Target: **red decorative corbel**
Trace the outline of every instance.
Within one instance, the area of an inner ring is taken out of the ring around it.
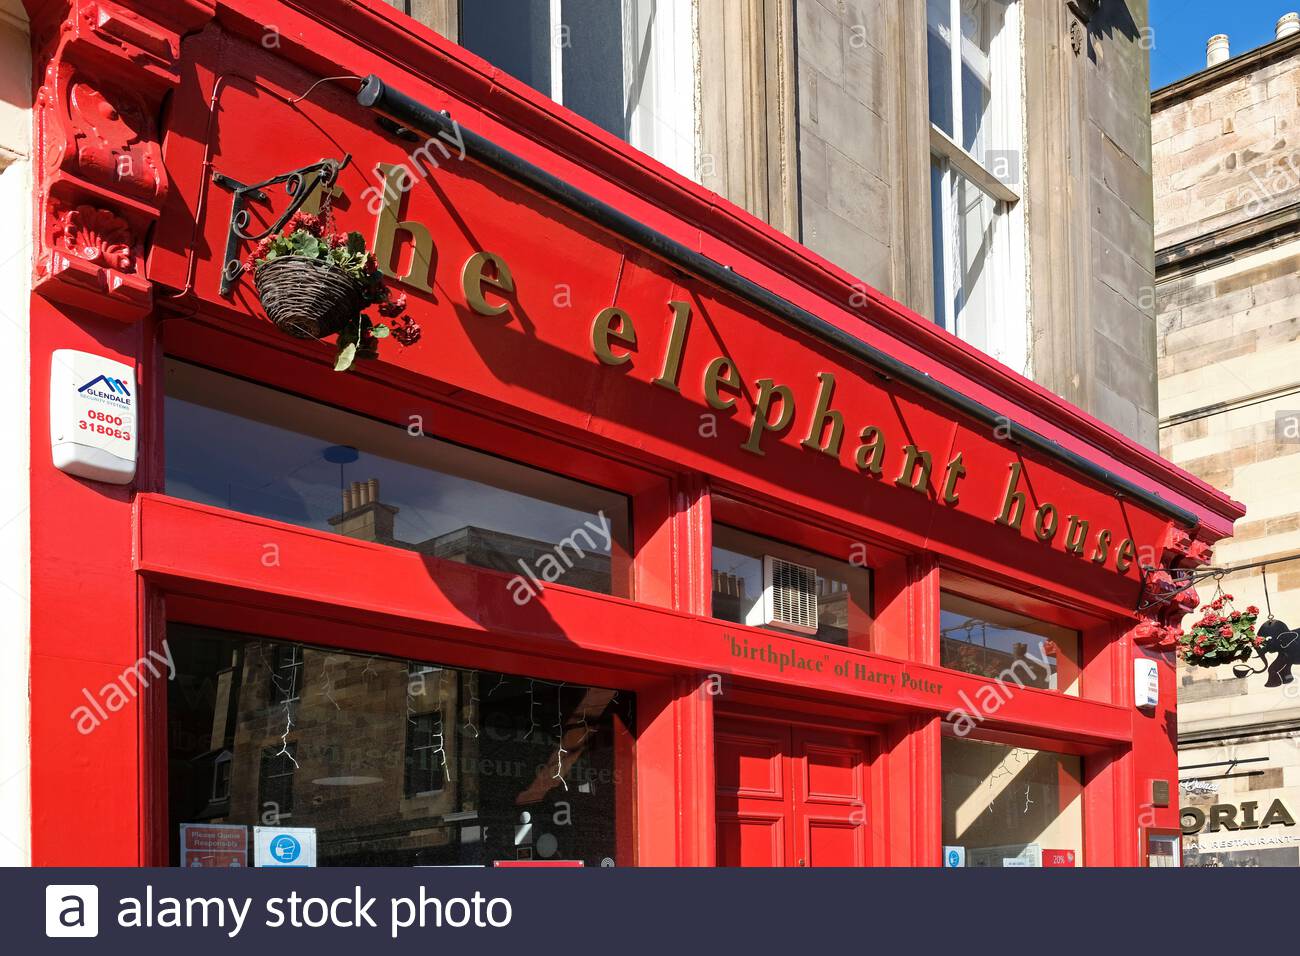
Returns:
[[[181,80],[177,70],[182,36],[212,17],[212,4],[203,0],[66,0],[54,3],[29,1],[38,89],[35,97],[36,175],[34,290],[46,298],[129,322],[141,318],[152,308],[153,291],[143,269],[150,226],[160,213],[168,188],[158,125],[163,99]]]
[[[1210,546],[1182,528],[1171,525],[1163,543],[1160,567],[1143,567],[1142,572],[1142,587],[1138,604],[1140,619],[1132,632],[1135,644],[1172,651],[1176,649],[1178,638],[1182,636],[1181,620],[1199,606],[1199,597],[1195,588],[1197,567],[1208,563],[1211,553]]]

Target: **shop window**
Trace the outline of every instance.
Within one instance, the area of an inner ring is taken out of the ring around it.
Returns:
[[[942,740],[942,829],[946,864],[979,867],[1083,866],[1082,759],[1075,756],[947,736]]]
[[[790,633],[799,633],[831,644],[868,648],[871,622],[870,573],[868,569],[721,525],[713,526],[712,575],[712,613],[715,618]]]
[[[1079,632],[970,600],[950,592],[943,592],[941,599],[940,642],[940,663],[944,667],[992,678],[1024,687],[1058,691],[1078,697],[1080,636]]]
[[[580,860],[589,866],[633,864],[633,693],[300,645],[303,677],[297,702],[276,702],[264,675],[286,644],[185,625],[172,625],[167,638],[178,672],[167,688],[170,834],[175,862],[182,823],[251,826],[283,824],[316,830],[318,865],[488,865],[497,860]],[[212,805],[210,745],[217,733],[229,739],[228,800],[221,806]],[[228,721],[220,687],[224,681],[236,703]]]
[[[177,361],[166,364],[165,490],[174,496],[504,572],[511,598],[521,606],[536,596],[543,582],[630,597],[629,506],[624,496],[294,396]],[[288,671],[277,665],[271,679],[284,684]]]
[[[1023,88],[1021,79],[1019,5],[1015,0],[927,0],[933,269],[936,322],[1018,371],[1027,372],[1028,330],[1024,317],[1024,229],[1021,199]]]
[[[695,109],[694,9],[690,0],[475,0],[460,4],[461,44],[530,86],[689,177],[695,178]]]

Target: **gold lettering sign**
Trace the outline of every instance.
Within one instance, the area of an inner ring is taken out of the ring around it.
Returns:
[[[1042,544],[1054,544],[1064,528],[1063,551],[1101,565],[1111,560],[1113,533],[1101,528],[1090,541],[1091,521],[1076,514],[1063,515],[1054,502],[1039,502],[1032,515],[1032,533]],[[753,416],[741,448],[752,455],[765,456],[764,443],[795,427],[799,409],[793,388],[772,378],[756,379]],[[462,290],[469,309],[484,316],[502,315],[511,305],[501,297],[515,293],[515,280],[503,257],[485,250],[468,257],[461,271]],[[839,459],[846,431],[845,415],[833,406],[837,380],[832,372],[817,374],[818,391],[799,447]],[[602,365],[630,368],[639,345],[633,316],[619,307],[603,308],[592,320],[589,340],[594,355]],[[427,276],[417,273],[417,265],[431,258],[431,243],[426,247],[427,228],[398,220],[397,202],[384,201],[375,248],[384,253],[380,268],[391,267],[393,235],[403,230],[411,235],[415,248],[411,272],[396,279],[427,290]],[[653,384],[680,395],[680,378],[692,312],[686,301],[669,300],[666,343]],[[717,411],[734,412],[746,387],[732,359],[717,355],[706,365],[701,390],[708,405]],[[933,453],[910,442],[901,446],[899,469],[892,481],[896,487],[928,496],[935,487]],[[1027,492],[1021,488],[1023,463],[1011,462],[999,513],[990,520],[1020,533],[1029,507]],[[873,479],[881,479],[890,439],[878,425],[861,427],[853,457],[856,468]],[[961,500],[958,485],[968,472],[960,451],[947,462],[935,493],[942,504],[953,507]],[[1130,570],[1136,557],[1135,541],[1125,537],[1114,551],[1113,566],[1122,575]],[[389,167],[379,167],[396,176]]]

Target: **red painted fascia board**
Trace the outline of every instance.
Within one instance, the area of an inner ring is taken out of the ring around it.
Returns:
[[[324,75],[370,71],[374,65],[331,60],[312,47],[309,21],[352,39],[408,75],[383,77],[414,96],[426,95],[413,84],[418,75],[450,97],[481,110],[486,121],[468,125],[561,177],[581,174],[583,188],[722,262],[713,246],[739,251],[750,261],[727,264],[891,354],[1059,442],[1062,446],[1105,463],[1111,470],[1199,515],[1203,526],[1201,536],[1212,541],[1230,534],[1233,522],[1246,513],[1243,505],[1075,406],[966,343],[728,201],[675,172],[430,29],[399,14],[381,0],[284,0],[283,5],[297,13],[279,21],[282,52]],[[224,0],[217,5],[217,16],[239,32],[261,36],[268,21],[265,0]],[[869,300],[865,312],[850,311],[846,305],[855,293]]]

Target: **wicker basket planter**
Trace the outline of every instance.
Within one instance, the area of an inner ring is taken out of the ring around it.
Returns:
[[[348,371],[356,360],[378,358],[379,340],[391,337],[403,348],[417,344],[421,337],[421,327],[405,313],[406,295],[393,295],[363,237],[356,231],[344,232],[335,230],[330,209],[323,201],[321,215],[294,212],[281,229],[262,236],[243,264],[244,273],[252,273],[255,290],[269,320],[286,335],[318,341],[335,336],[335,371]],[[366,313],[372,309],[378,312],[379,322]]]
[[[350,322],[355,322],[364,307],[364,286],[336,266],[309,257],[289,255],[266,260],[254,269],[254,285],[268,317],[280,329],[286,333],[300,338],[319,339],[338,333]]]

